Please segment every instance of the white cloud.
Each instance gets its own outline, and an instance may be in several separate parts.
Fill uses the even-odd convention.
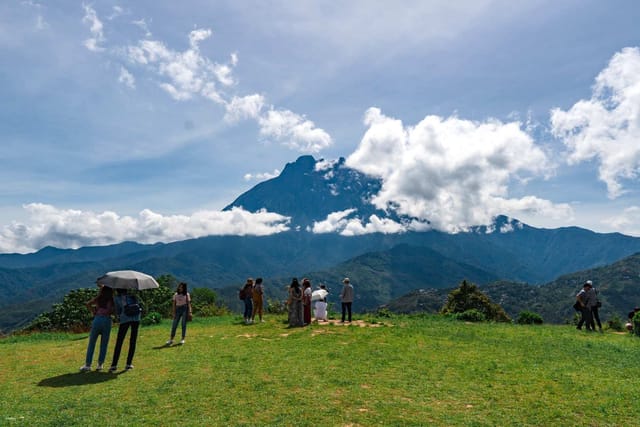
[[[551,113],[551,122],[554,135],[561,138],[569,150],[569,164],[595,160],[599,161],[599,179],[606,184],[609,198],[616,198],[625,192],[623,181],[637,179],[640,171],[640,48],[624,48],[613,56],[608,65],[596,78],[592,98],[588,100],[580,100],[567,111],[555,108]]]
[[[601,222],[606,225],[625,234],[629,235],[640,236],[640,206],[630,206],[622,211],[620,214],[609,217]]]
[[[338,233],[344,236],[354,236],[373,233],[393,234],[402,233],[408,231],[425,231],[430,228],[425,222],[413,221],[409,223],[402,224],[387,218],[380,218],[376,215],[372,215],[368,218],[368,222],[365,222],[356,217],[350,217],[355,213],[355,209],[346,209],[348,210],[330,213],[325,220],[314,223],[310,231],[317,234],[334,233]]]
[[[262,211],[251,213],[239,208],[234,208],[230,211],[198,211],[189,216],[185,215],[164,216],[147,209],[141,211],[137,217],[122,216],[110,211],[99,213],[87,211],[59,209],[50,205],[34,203],[24,206],[30,218],[29,224],[15,222],[0,229],[0,252],[31,252],[48,245],[63,248],[76,248],[84,246],[112,244],[130,240],[142,243],[169,242],[210,235],[268,235],[288,230],[288,218],[278,214]]]
[[[136,88],[135,87],[135,79],[133,75],[125,68],[121,66],[120,75],[118,81],[128,87],[132,89]]]
[[[104,48],[100,45],[105,42],[105,39],[103,31],[103,25],[97,15],[95,10],[90,6],[85,4],[83,7],[85,11],[85,15],[82,19],[83,23],[90,26],[91,37],[85,40],[84,44],[87,49],[95,52],[104,50]]]
[[[288,110],[270,110],[259,118],[260,134],[266,138],[272,138],[286,146],[299,152],[316,153],[332,145],[333,141],[329,134],[322,129],[315,127],[314,123],[306,118]]]
[[[254,119],[258,118],[262,109],[264,108],[265,102],[264,96],[257,94],[240,97],[234,96],[229,103],[226,104],[226,109],[225,120],[232,123],[240,120],[249,118]]]
[[[126,47],[128,59],[135,64],[150,67],[158,75],[165,80],[158,85],[175,99],[181,101],[190,99],[197,94],[218,103],[223,103],[224,96],[217,88],[218,84],[225,86],[233,85],[232,69],[230,65],[214,63],[200,53],[199,43],[212,35],[211,30],[205,29],[193,30],[189,35],[190,48],[180,52],[167,48],[161,41],[153,40],[140,40],[137,45]]]
[[[277,169],[274,169],[274,171],[270,173],[269,172],[253,174],[248,173],[244,175],[244,179],[245,181],[256,180],[262,181],[271,179],[276,177],[280,175],[281,171]]]
[[[572,212],[570,206],[563,204],[556,205],[549,201],[530,196],[509,199],[509,185],[512,180],[544,176],[550,174],[551,166],[545,154],[521,128],[519,123],[505,123],[495,120],[475,122],[452,117],[446,119],[436,116],[428,116],[415,126],[406,128],[401,121],[384,116],[378,108],[372,108],[365,114],[365,122],[369,127],[356,151],[349,156],[346,165],[383,179],[383,186],[372,202],[381,209],[394,209],[400,214],[430,222],[433,228],[448,232],[463,231],[474,225],[490,224],[495,216],[501,214],[517,217],[519,213],[536,213],[541,215],[570,216]]]

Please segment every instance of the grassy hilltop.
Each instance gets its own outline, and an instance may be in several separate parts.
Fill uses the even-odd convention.
[[[0,339],[0,425],[215,426],[422,426],[426,425],[461,426],[621,426],[636,425],[640,415],[637,384],[640,377],[640,340],[628,334],[579,332],[569,325],[516,326],[512,324],[468,323],[425,315],[373,319],[353,325],[315,324],[306,328],[287,329],[282,317],[267,317],[264,324],[244,325],[235,317],[196,319],[189,326],[186,346],[162,347],[169,333],[170,323],[141,328],[133,371],[77,373],[83,363],[88,334],[38,334]],[[115,338],[114,327],[107,358],[109,365]],[[123,368],[128,342],[120,359]]]

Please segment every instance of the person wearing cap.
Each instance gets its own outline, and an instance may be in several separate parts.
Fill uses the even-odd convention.
[[[602,333],[603,330],[599,315],[599,308],[601,304],[598,298],[598,291],[593,285],[591,279],[586,282],[591,284],[591,287],[589,291],[589,299],[591,315],[591,327],[595,332],[595,327],[597,323],[600,332]]]
[[[342,315],[341,320],[343,324],[348,311],[348,321],[351,322],[352,320],[352,304],[354,297],[354,292],[353,287],[350,283],[349,278],[343,278],[343,287],[341,291],[340,295],[342,310]]]
[[[591,309],[592,303],[591,304],[592,293],[591,295],[592,282],[589,280],[583,284],[583,288],[576,296],[577,301],[580,305],[581,311],[581,318],[577,325],[577,329],[580,330],[582,329],[582,325],[585,324],[587,331],[593,331],[592,325],[593,321],[591,313]]]

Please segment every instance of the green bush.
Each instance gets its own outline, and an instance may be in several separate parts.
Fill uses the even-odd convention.
[[[466,321],[471,322],[482,322],[487,320],[485,314],[479,310],[475,309],[470,309],[460,313],[454,313],[453,316],[458,320]]]
[[[464,280],[457,289],[450,292],[447,298],[447,301],[441,310],[441,314],[458,314],[473,310],[481,313],[485,320],[504,322],[509,322],[510,319],[504,310],[500,305],[492,303],[489,297],[482,292],[477,286]]]
[[[637,312],[634,316],[632,320],[633,328],[633,332],[636,336],[640,336],[640,312]]]
[[[284,314],[288,313],[288,308],[284,301],[268,298],[267,303],[265,309],[266,313],[275,314]]]
[[[523,311],[519,313],[516,323],[521,324],[541,324],[543,323],[543,319],[539,314],[532,312],[527,311]]]
[[[80,289],[72,290],[62,299],[64,300],[60,303],[53,304],[52,311],[40,314],[23,330],[27,332],[44,331],[54,331],[85,332],[89,330],[93,319],[93,314],[86,308],[86,303],[97,295],[99,289],[95,288],[84,288]]]
[[[160,323],[162,318],[161,314],[157,312],[149,312],[148,314],[141,319],[141,325],[146,326]]]
[[[614,315],[613,317],[606,322],[609,329],[620,332],[625,330],[625,327],[622,321],[619,317],[618,315]]]

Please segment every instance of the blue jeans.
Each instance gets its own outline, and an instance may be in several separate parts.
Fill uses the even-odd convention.
[[[253,309],[253,304],[252,297],[249,297],[244,299],[244,306],[245,304],[244,313],[244,318],[246,319],[250,319],[252,315]]]
[[[187,320],[188,304],[185,304],[181,306],[176,306],[174,319],[173,320],[170,338],[173,340],[177,329],[178,322],[181,318],[182,338],[183,340],[186,336],[186,324]]]
[[[99,315],[94,317],[89,337],[89,340],[87,349],[85,365],[87,366],[91,366],[98,336],[101,336],[98,360],[98,364],[103,364],[105,360],[110,336],[112,322],[110,316],[105,316]]]

